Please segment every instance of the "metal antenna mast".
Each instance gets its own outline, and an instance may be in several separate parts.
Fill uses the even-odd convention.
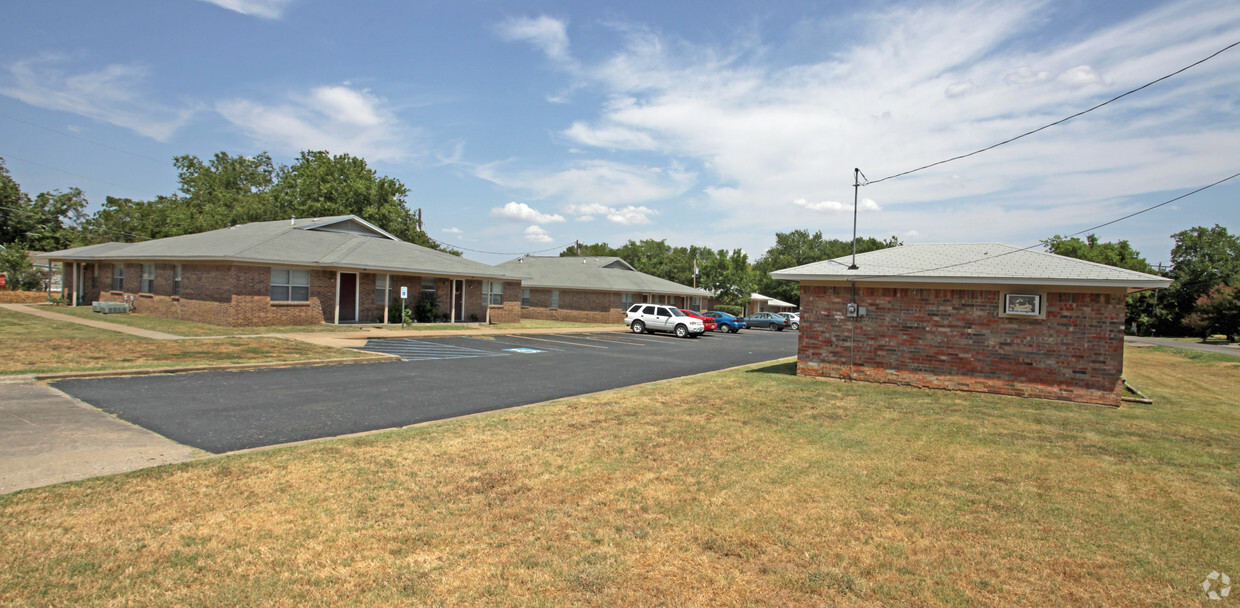
[[[860,184],[860,180],[863,175],[859,168],[854,168],[854,216],[852,246],[852,262],[848,269],[857,271],[858,267],[855,262],[856,255],[857,231],[857,222],[858,196]]]

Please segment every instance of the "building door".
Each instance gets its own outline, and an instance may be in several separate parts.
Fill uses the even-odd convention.
[[[464,320],[464,280],[452,280],[453,289],[452,303],[453,309],[453,322],[460,322]]]
[[[340,275],[339,303],[340,319],[341,322],[357,322],[357,298],[358,286],[357,282],[358,276],[356,273],[341,273]]]

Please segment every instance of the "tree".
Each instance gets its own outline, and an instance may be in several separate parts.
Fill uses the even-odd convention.
[[[1166,310],[1160,332],[1172,334],[1182,328],[1181,321],[1193,312],[1199,299],[1212,288],[1221,285],[1233,287],[1240,286],[1240,237],[1230,234],[1226,228],[1216,224],[1213,228],[1196,227],[1173,234],[1176,243],[1171,253],[1172,267],[1170,273],[1174,283],[1160,297],[1159,306]]]
[[[712,251],[708,249],[702,251],[699,267],[700,282],[699,287],[713,293],[723,304],[740,306],[748,302],[754,288],[754,274],[748,260],[748,256],[740,249],[733,249],[730,253],[723,249]]]
[[[269,155],[264,152],[251,157],[233,156],[221,151],[206,163],[191,155],[184,155],[174,158],[174,165],[178,170],[179,194],[172,197],[171,205],[166,198],[163,202],[168,211],[167,218],[177,234],[191,234],[259,221],[283,219],[273,206],[270,193],[276,170]]]
[[[46,270],[34,267],[28,256],[28,250],[16,243],[11,243],[6,246],[0,245],[0,273],[6,274],[5,288],[9,290],[38,290],[42,288]]]
[[[275,208],[279,218],[300,217],[314,217],[353,214],[374,224],[402,240],[437,249],[442,248],[422,230],[420,219],[414,215],[406,205],[407,187],[397,179],[379,176],[364,160],[347,154],[331,155],[325,151],[303,151],[293,165],[278,169],[272,193]]]
[[[67,191],[43,192],[32,200],[12,178],[0,158],[0,245],[15,245],[25,250],[48,251],[67,248],[78,240],[79,225],[83,218],[87,201],[79,188],[71,188]]]
[[[1215,334],[1225,334],[1229,342],[1234,342],[1240,331],[1240,288],[1218,285],[1197,299],[1193,311],[1184,318],[1183,324],[1199,333],[1203,341]]]
[[[776,280],[769,276],[770,272],[852,254],[853,249],[852,240],[825,239],[820,231],[811,234],[806,230],[795,230],[787,233],[776,233],[776,244],[770,248],[753,264],[756,275],[756,290],[764,295],[796,304],[800,303],[800,289],[796,282]],[[867,237],[857,239],[857,254],[900,245],[900,241],[893,236],[886,240]]]

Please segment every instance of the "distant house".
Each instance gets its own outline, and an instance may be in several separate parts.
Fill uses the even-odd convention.
[[[792,312],[797,309],[797,305],[780,300],[757,293],[753,293],[748,304],[745,308],[745,315],[751,315],[760,312]]]
[[[444,321],[520,321],[520,280],[497,268],[402,241],[361,218],[352,215],[250,223],[225,229],[135,243],[108,243],[41,254],[64,265],[64,295],[77,305],[97,300],[112,301],[132,300],[136,313],[229,326],[254,326],[368,322],[397,322],[399,313],[391,308],[402,287],[406,288],[410,307],[422,292],[437,294]]]
[[[634,302],[647,302],[673,305],[681,308],[702,309],[709,303],[712,295],[704,290],[683,285],[638,271],[620,257],[546,257],[524,256],[498,265],[497,269],[509,274],[522,277],[521,316],[527,319],[551,319],[581,322],[616,323],[623,321],[625,310]]]
[[[772,277],[801,283],[801,319],[797,369],[799,374],[1112,405],[1119,405],[1126,295],[1132,292],[1169,286],[1170,279],[996,243],[907,245],[856,255],[856,270],[851,270],[848,256],[772,272]]]

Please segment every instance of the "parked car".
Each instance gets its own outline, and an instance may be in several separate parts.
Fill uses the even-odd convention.
[[[702,320],[706,332],[716,331],[717,325],[715,319],[703,315],[702,313],[685,309],[680,310],[688,315],[688,316]]]
[[[716,322],[718,331],[736,333],[740,330],[748,327],[746,320],[742,317],[736,317],[726,313],[715,311],[708,311],[701,314],[707,317],[713,318]]]
[[[799,312],[784,312],[778,314],[788,320],[790,328],[794,330],[799,330],[799,326],[800,320]]]
[[[682,338],[694,338],[704,333],[705,329],[704,323],[699,319],[687,315],[679,309],[669,305],[649,304],[633,304],[626,312],[625,323],[634,333],[642,333],[662,331],[671,332]]]
[[[780,331],[790,326],[789,320],[777,314],[769,312],[760,312],[749,316],[745,319],[750,328],[764,327],[769,330]]]

